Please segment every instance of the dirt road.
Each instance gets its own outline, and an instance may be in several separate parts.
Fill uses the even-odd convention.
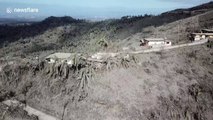
[[[198,41],[190,43],[189,43],[178,45],[171,46],[165,47],[154,48],[145,50],[138,51],[132,52],[129,53],[131,54],[138,54],[145,53],[156,52],[164,50],[167,50],[179,48],[192,46],[199,45],[206,43],[208,40],[206,39],[207,40]]]
[[[23,109],[28,112],[28,115],[34,115],[38,116],[39,120],[59,120],[59,119],[49,115],[43,112],[33,108],[27,105],[23,108]],[[7,100],[3,102],[5,104],[9,106],[16,105],[21,105],[21,103],[15,100]]]

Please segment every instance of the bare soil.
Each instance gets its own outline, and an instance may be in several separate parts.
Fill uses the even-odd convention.
[[[110,120],[131,119],[137,120],[141,119],[148,120],[158,120],[156,119],[166,120],[177,119],[208,120],[212,120],[213,91],[212,87],[213,83],[212,79],[213,77],[213,53],[212,49],[207,48],[206,45],[202,45],[153,53],[137,55],[138,63],[136,66],[131,66],[127,68],[120,67],[116,67],[110,70],[100,70],[96,72],[94,79],[89,80],[85,87],[79,89],[79,81],[72,68],[69,68],[69,76],[65,77],[64,75],[66,71],[66,66],[55,65],[51,66],[47,64],[35,64],[16,61],[12,64],[4,66],[2,69],[0,80],[0,85],[1,91],[6,91],[0,94],[1,100],[12,99],[10,98],[16,99],[33,107],[43,112],[64,120],[75,119],[81,120],[102,119]]]

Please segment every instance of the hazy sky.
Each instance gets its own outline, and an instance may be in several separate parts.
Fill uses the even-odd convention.
[[[28,15],[35,16],[62,16],[67,15],[75,17],[84,18],[90,18],[99,17],[104,18],[104,17],[108,18],[112,18],[119,17],[126,15],[139,15],[147,13],[148,14],[159,14],[166,11],[171,10],[178,8],[186,8],[190,7],[211,1],[212,0],[0,0],[0,17],[7,16],[30,16]],[[10,14],[6,13],[6,9],[9,8],[26,8],[28,7],[32,8],[36,8],[40,9],[38,13],[16,13]]]

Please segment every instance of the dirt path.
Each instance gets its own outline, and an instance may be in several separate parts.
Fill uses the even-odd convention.
[[[208,40],[207,39],[205,40],[195,42],[189,43],[178,45],[171,46],[165,47],[154,48],[145,50],[138,51],[132,52],[128,52],[131,54],[138,54],[145,53],[156,52],[164,50],[167,50],[179,48],[193,46],[203,44],[207,42]]]
[[[27,105],[27,107],[26,105],[23,109],[28,112],[28,115],[34,115],[38,116],[39,120],[60,120],[58,118],[54,117],[42,112]],[[3,102],[5,104],[9,106],[16,105],[23,105],[21,103],[15,100],[7,100]]]
[[[159,47],[148,49],[142,50],[131,52],[125,52],[109,53],[98,53],[92,56],[90,57],[92,58],[85,58],[86,60],[96,62],[106,62],[101,58],[105,58],[114,57],[124,53],[129,54],[141,54],[145,53],[158,52],[163,50],[167,50],[179,48],[192,46],[199,45],[206,43],[208,40],[206,39],[204,40],[198,41],[190,43],[183,44],[179,45],[167,46],[163,47]],[[112,56],[112,54],[114,55],[116,56]],[[92,57],[95,56],[97,57]]]

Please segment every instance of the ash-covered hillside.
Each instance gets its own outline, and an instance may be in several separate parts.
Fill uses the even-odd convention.
[[[117,51],[123,47],[129,46],[134,48],[136,42],[145,37],[166,37],[171,40],[174,44],[185,43],[189,41],[188,37],[190,33],[199,31],[206,28],[212,28],[212,15],[212,9],[213,3],[211,2],[193,8],[170,11],[157,16],[150,15],[138,16],[127,16],[120,19],[116,19],[108,20],[97,22],[91,22],[83,20],[77,20],[73,18],[69,17],[50,17],[41,22],[35,23],[31,25],[25,26],[1,26],[0,38],[2,51],[0,51],[0,55],[3,56],[6,54],[9,56],[29,56],[42,53],[48,54],[54,51],[73,52],[89,53],[93,53],[99,51],[107,50],[112,51]],[[102,42],[106,43],[108,48],[102,46],[97,43]]]
[[[84,20],[79,20],[69,17],[50,17],[42,21],[28,25],[14,26],[6,25],[0,26],[0,120],[83,120],[185,120],[212,120],[213,116],[213,80],[213,49],[203,40],[196,42],[189,42],[189,34],[193,32],[198,32],[202,29],[206,28],[213,29],[213,1],[193,8],[170,11],[157,16],[150,15],[136,16],[126,16],[120,19],[107,20],[96,22],[92,22]],[[140,54],[135,53],[135,48],[140,47],[140,40],[146,37],[166,37],[171,40],[173,49],[159,49],[156,51],[150,51],[156,49],[147,48],[148,52],[147,51]],[[189,43],[184,47],[175,47],[183,43]],[[97,59],[99,54],[106,55],[101,59]],[[131,48],[131,51],[124,51],[123,48]],[[67,59],[62,59],[68,55]]]
[[[6,42],[7,43],[13,42],[19,40],[21,38],[33,37],[40,34],[44,34],[42,33],[46,31],[46,30],[60,26],[71,24],[77,24],[83,22],[83,20],[77,20],[70,17],[64,16],[66,17],[50,17],[40,22],[35,22],[31,24],[26,24],[20,25],[14,26],[16,25],[8,25],[6,24],[0,25],[0,37],[1,45]]]
[[[40,22],[30,24],[30,25],[13,26],[7,25],[0,25],[0,41],[1,47],[3,44],[7,44],[11,42],[18,41],[18,40],[30,37],[34,37],[43,33],[48,30],[53,29],[60,26],[69,25],[74,25],[74,26],[83,28],[83,31],[82,29],[78,29],[74,32],[80,32],[80,33],[85,30],[87,30],[84,34],[90,35],[88,34],[98,32],[100,32],[106,36],[108,40],[115,40],[122,39],[126,38],[131,35],[140,32],[142,32],[143,29],[147,27],[152,26],[156,27],[169,23],[182,19],[190,17],[210,11],[213,9],[213,2],[210,2],[205,4],[187,9],[179,9],[167,12],[161,14],[156,16],[152,15],[130,16],[125,16],[120,19],[108,20],[103,21],[99,22],[91,22],[93,23],[83,20],[75,19],[71,17],[66,16],[64,17],[50,17]],[[82,36],[77,34],[72,38],[62,38],[64,39],[72,41],[72,39],[75,39]]]

